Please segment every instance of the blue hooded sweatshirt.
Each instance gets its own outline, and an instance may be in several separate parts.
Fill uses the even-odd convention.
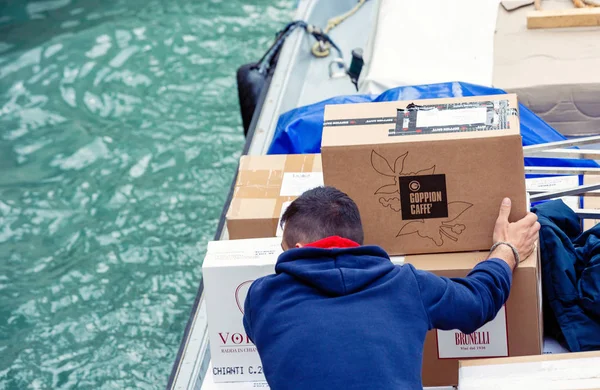
[[[289,250],[280,255],[275,269],[276,274],[258,279],[251,285],[245,303],[244,325],[248,336],[256,345],[267,381],[273,390],[292,389],[307,390],[422,389],[421,378],[423,348],[426,332],[435,328],[445,330],[458,329],[465,333],[471,333],[495,317],[509,295],[512,273],[508,265],[500,259],[490,259],[477,265],[466,278],[450,279],[415,269],[411,264],[399,266],[393,264],[384,250],[374,246],[359,246],[347,248],[328,249],[309,247]]]

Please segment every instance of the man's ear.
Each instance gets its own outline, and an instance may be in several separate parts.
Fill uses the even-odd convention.
[[[306,245],[304,243],[296,243],[295,248],[302,248]]]

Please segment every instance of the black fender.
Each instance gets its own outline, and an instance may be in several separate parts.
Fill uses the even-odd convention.
[[[266,75],[258,71],[258,67],[253,63],[249,64],[246,64],[239,67],[236,74],[237,78],[238,95],[244,131],[244,135],[246,136],[252,120],[253,115],[256,109],[259,98],[266,82]]]

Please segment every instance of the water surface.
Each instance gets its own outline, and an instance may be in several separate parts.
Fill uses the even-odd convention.
[[[13,0],[0,3],[0,389],[139,388],[164,388],[201,278],[200,269],[207,240],[212,238],[243,143],[235,83],[235,69],[241,64],[258,59],[271,42],[275,32],[291,19],[293,0],[224,1],[140,0],[66,0],[26,1]]]

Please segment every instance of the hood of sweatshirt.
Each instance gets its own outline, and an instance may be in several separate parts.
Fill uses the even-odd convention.
[[[307,246],[302,248],[292,249],[281,254],[275,268],[276,272],[289,274],[304,283],[329,295],[336,296],[348,295],[361,290],[394,269],[394,267],[387,254],[382,248],[375,246],[362,246],[339,248],[322,248]]]

